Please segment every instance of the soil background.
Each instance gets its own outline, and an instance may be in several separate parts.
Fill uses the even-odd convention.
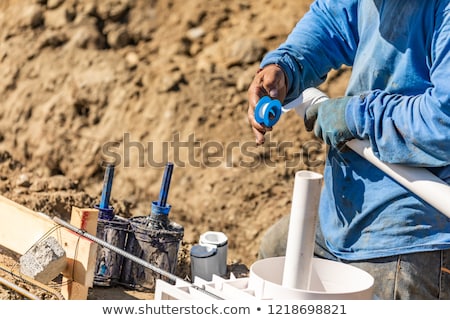
[[[295,172],[299,170],[322,172],[325,148],[311,133],[305,131],[302,120],[294,112],[284,115],[270,134],[265,145],[257,147],[247,120],[247,89],[265,53],[282,43],[292,28],[308,9],[312,0],[251,1],[243,0],[1,0],[0,8],[0,191],[2,195],[31,209],[68,220],[72,206],[91,207],[99,203],[106,161],[116,163],[111,202],[116,214],[127,217],[149,215],[151,202],[158,199],[165,164],[170,160],[175,164],[168,200],[171,206],[170,219],[184,226],[184,235],[180,249],[177,275],[189,280],[189,249],[205,231],[222,231],[228,236],[228,266],[243,275],[257,258],[258,245],[266,229],[282,216],[289,213]],[[151,299],[152,295],[119,288],[94,288],[90,290],[89,299]],[[321,88],[331,97],[343,95],[351,70],[344,67],[333,71]],[[3,248],[0,262],[10,266],[17,265],[16,257]],[[0,285],[0,299],[21,299],[23,298]]]

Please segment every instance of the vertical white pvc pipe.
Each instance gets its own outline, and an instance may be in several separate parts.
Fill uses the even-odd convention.
[[[294,184],[288,234],[286,253],[283,275],[282,286],[293,289],[309,290],[312,268],[312,262],[314,251],[315,233],[320,195],[323,177],[321,174],[309,171],[304,170],[296,172]]]

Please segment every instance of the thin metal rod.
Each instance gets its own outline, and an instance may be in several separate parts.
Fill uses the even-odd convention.
[[[64,296],[58,291],[24,274],[18,274],[9,269],[0,263],[0,270],[9,274],[14,277],[19,279],[31,285],[37,286],[41,289],[46,291],[46,292],[51,294],[58,298],[58,300],[65,300]]]
[[[21,295],[31,300],[43,300],[38,297],[27,290],[13,283],[2,277],[0,277],[0,284],[1,284],[15,291]]]

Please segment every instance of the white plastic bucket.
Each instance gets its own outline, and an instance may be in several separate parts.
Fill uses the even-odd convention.
[[[338,262],[317,258],[312,258],[312,269],[310,286],[309,290],[296,289],[282,286],[285,257],[274,257],[256,261],[250,268],[249,281],[248,288],[254,290],[256,298],[263,299],[286,299],[309,300],[369,300],[373,299],[373,290],[374,278],[368,273],[360,269],[350,265]]]

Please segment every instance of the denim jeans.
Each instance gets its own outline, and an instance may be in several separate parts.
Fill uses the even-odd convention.
[[[374,287],[374,299],[391,300],[430,300],[435,299],[450,300],[450,250],[442,250],[407,254],[360,261],[346,261],[336,258],[326,247],[318,225],[316,235],[315,256],[349,264],[364,270],[373,276],[375,280]],[[261,242],[258,255],[260,259],[277,256],[285,256],[287,241],[287,236],[289,228],[289,216],[286,216],[268,229]]]

